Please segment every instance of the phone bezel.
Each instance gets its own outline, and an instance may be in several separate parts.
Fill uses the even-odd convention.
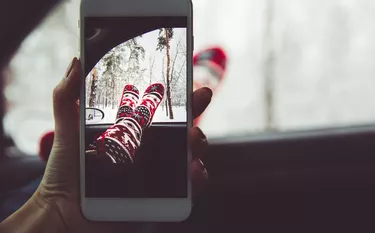
[[[81,209],[83,214],[88,220],[97,221],[117,221],[121,222],[126,221],[160,222],[183,221],[190,215],[192,204],[191,200],[192,192],[190,179],[187,180],[188,192],[187,198],[86,198],[85,189],[85,146],[80,146],[80,180],[81,202]],[[192,77],[193,37],[192,4],[191,0],[138,0],[134,1],[126,0],[82,0],[80,8],[80,34],[79,51],[83,71],[84,65],[84,41],[83,37],[85,17],[111,17],[174,16],[184,16],[188,17],[187,32],[187,93],[192,93]],[[84,100],[85,92],[84,88],[81,88],[81,98],[80,113],[82,117],[80,119],[80,145],[85,145],[85,105]],[[192,128],[192,122],[191,95],[187,95],[187,122],[188,128]],[[191,151],[187,150],[188,177],[190,177],[190,171]],[[82,78],[82,87],[84,87],[84,78]]]

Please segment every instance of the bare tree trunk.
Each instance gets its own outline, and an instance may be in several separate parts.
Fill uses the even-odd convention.
[[[153,72],[154,67],[155,63],[155,57],[151,57],[153,58],[150,58],[149,63],[150,61],[150,76],[149,85],[150,85],[152,84]],[[164,70],[164,67],[163,68]]]
[[[273,16],[274,0],[267,0],[266,24],[265,35],[265,41],[264,39],[265,47],[265,53],[264,76],[265,77],[264,84],[264,91],[265,113],[266,121],[265,128],[267,131],[271,131],[275,129],[274,114],[274,94],[273,96],[274,90],[274,52],[272,44],[273,40],[272,36]]]
[[[95,107],[96,97],[96,92],[97,76],[98,76],[96,68],[93,69],[91,84],[89,100],[89,107]]]
[[[113,76],[112,78],[112,83],[111,87],[112,91],[111,95],[112,109],[115,109],[117,106],[117,104],[115,100],[116,100],[115,90],[116,86],[116,83]]]
[[[161,71],[162,75],[162,79],[164,84],[166,83],[165,79],[164,66],[164,58],[163,56],[162,63],[162,67]],[[167,111],[168,113],[167,109],[166,105],[167,106],[166,100],[162,102],[162,109],[164,112],[164,108],[165,106],[166,116],[168,116]]]
[[[169,110],[168,99],[166,99],[165,102],[166,112],[166,116],[169,116]]]
[[[107,108],[109,103],[107,102],[109,102],[108,99],[109,99],[108,92],[108,80],[106,77],[105,84],[105,93],[104,98],[105,96],[105,108]]]
[[[151,85],[152,81],[152,68],[150,68],[150,72],[149,76],[150,74],[149,85]]]
[[[181,76],[181,74],[183,70],[184,66],[186,62],[186,59],[183,63],[183,64],[180,69],[177,75],[174,79],[175,81],[173,85],[171,81],[171,91],[173,91],[175,87],[176,87],[179,80]]]
[[[171,96],[170,85],[170,62],[169,45],[169,41],[168,30],[169,29],[165,28],[166,40],[166,48],[167,62],[167,66],[166,79],[167,89],[166,91],[168,103],[169,117],[170,119],[174,119],[173,115],[172,106]]]
[[[176,61],[180,53],[181,42],[183,37],[181,37],[178,41],[176,45],[176,52],[173,58],[171,69],[170,84],[172,86],[173,81],[175,77],[174,74]],[[172,87],[171,90],[172,92]]]

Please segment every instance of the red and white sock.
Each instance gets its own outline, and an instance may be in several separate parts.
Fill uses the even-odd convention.
[[[194,70],[193,75],[193,87],[194,91],[198,89],[203,87],[207,87],[211,89],[215,93],[218,89],[221,84],[225,74],[227,65],[227,55],[225,51],[220,47],[212,47],[201,51],[196,54],[193,59]],[[201,117],[194,120],[194,125],[198,125]]]
[[[95,140],[92,146],[93,149],[97,150],[100,156],[105,155],[110,158],[113,163],[132,163],[136,149],[139,147],[142,131],[138,124],[132,117],[134,109],[139,99],[139,90],[133,85],[128,84],[124,87],[116,117],[115,124],[109,128]]]
[[[130,107],[134,105],[136,99],[132,98],[130,91],[137,93],[131,85],[127,85],[124,89],[124,97],[121,101],[120,108],[128,110],[126,111],[121,111],[120,115],[118,115],[116,124],[107,129],[101,136],[99,136],[95,143],[98,151],[100,155],[105,155],[111,159],[113,163],[121,163],[125,164],[134,162],[135,153],[139,146],[141,141],[143,130],[150,125],[154,114],[164,96],[164,85],[157,83],[149,86],[146,90],[142,98],[140,105],[130,110]],[[124,106],[127,108],[122,108]]]
[[[142,128],[142,129],[147,128],[151,125],[155,112],[160,104],[164,97],[165,92],[165,88],[163,84],[159,83],[154,83],[149,86],[145,91],[141,100],[141,103],[134,109],[133,118],[137,120],[137,121]]]
[[[196,54],[193,59],[194,71],[194,90],[203,87],[208,87],[214,91],[222,80],[226,70],[227,62],[227,56],[224,50],[220,47],[212,47],[201,51]]]
[[[139,147],[142,135],[142,130],[136,121],[131,117],[125,117],[123,120],[115,124],[106,130],[96,141],[97,148],[101,154],[105,154],[107,156],[111,159],[113,163],[124,163],[126,164],[134,162],[135,153],[138,148]]]
[[[124,86],[122,97],[120,101],[119,108],[116,117],[116,123],[120,122],[120,121],[126,117],[130,117],[133,113],[133,111],[135,107],[139,100],[139,90],[133,85],[128,85]]]

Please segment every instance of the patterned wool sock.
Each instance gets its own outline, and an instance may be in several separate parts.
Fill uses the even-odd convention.
[[[113,163],[133,163],[134,153],[139,146],[142,133],[141,129],[135,120],[132,119],[133,111],[139,99],[139,90],[134,86],[129,84],[124,87],[116,117],[116,123],[99,136],[91,146],[90,151],[96,150],[100,157],[109,157]]]
[[[193,91],[203,87],[208,87],[213,91],[214,95],[222,83],[227,67],[228,58],[225,50],[219,46],[214,46],[201,51],[194,55],[193,60],[194,69],[193,72]],[[194,120],[194,125],[199,125],[200,120],[202,117],[202,115]]]
[[[97,149],[99,150],[99,154],[108,156],[113,163],[129,164],[134,162],[135,153],[139,146],[141,141],[143,129],[144,129],[150,126],[153,117],[156,110],[163,98],[165,90],[163,84],[156,83],[149,86],[146,90],[142,98],[142,100],[139,106],[135,107],[134,112],[131,107],[136,102],[131,93],[137,93],[131,85],[127,85],[127,88],[124,88],[124,97],[121,101],[120,108],[127,110],[125,111],[119,109],[120,114],[118,114],[116,124],[107,129],[96,141]],[[133,112],[130,116],[131,110]]]
[[[193,83],[194,91],[202,87],[208,87],[214,91],[220,84],[223,79],[224,75],[226,71],[227,63],[227,55],[225,51],[220,47],[214,47],[208,48],[197,53],[193,58],[194,72],[193,77]]]
[[[145,91],[140,104],[134,110],[133,117],[138,123],[142,129],[148,128],[151,125],[155,112],[163,99],[165,93],[165,89],[163,84],[159,83],[155,83],[151,85],[145,90]]]
[[[133,113],[133,111],[135,107],[139,100],[139,90],[133,85],[128,84],[124,87],[122,96],[120,102],[118,111],[116,117],[116,123],[120,122],[122,120],[126,117],[130,117]]]
[[[142,130],[138,123],[131,117],[124,117],[123,120],[115,124],[106,130],[96,141],[99,149],[99,153],[104,154],[111,158],[113,163],[126,163],[126,164],[134,162],[135,153],[140,144],[141,139],[142,135]]]

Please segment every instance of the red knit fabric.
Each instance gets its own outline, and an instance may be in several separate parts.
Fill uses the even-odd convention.
[[[193,59],[194,71],[193,84],[194,82],[194,91],[198,89],[203,87],[207,87],[212,90],[214,95],[218,90],[223,80],[226,71],[227,65],[227,55],[223,48],[218,46],[214,46],[203,50],[199,52],[195,55]],[[193,124],[198,127],[202,115],[194,120]],[[198,72],[199,69],[203,69],[207,72]]]
[[[54,131],[52,131],[45,133],[41,138],[41,139],[39,143],[39,153],[38,153],[41,160],[47,162],[53,145],[54,137]]]
[[[134,108],[131,108],[135,106],[133,102],[129,100],[129,96],[126,98],[126,93],[130,90],[136,90],[135,86],[127,85],[124,91],[124,97],[121,101],[120,105],[123,105],[119,108],[127,107],[126,114],[117,119],[116,123],[110,127],[101,135],[97,138],[90,148],[90,150],[96,150],[100,155],[109,157],[113,163],[133,163],[135,155],[141,141],[143,131],[150,126],[155,112],[157,108],[163,99],[165,91],[164,85],[160,83],[156,83],[151,85],[146,89],[139,105]]]

